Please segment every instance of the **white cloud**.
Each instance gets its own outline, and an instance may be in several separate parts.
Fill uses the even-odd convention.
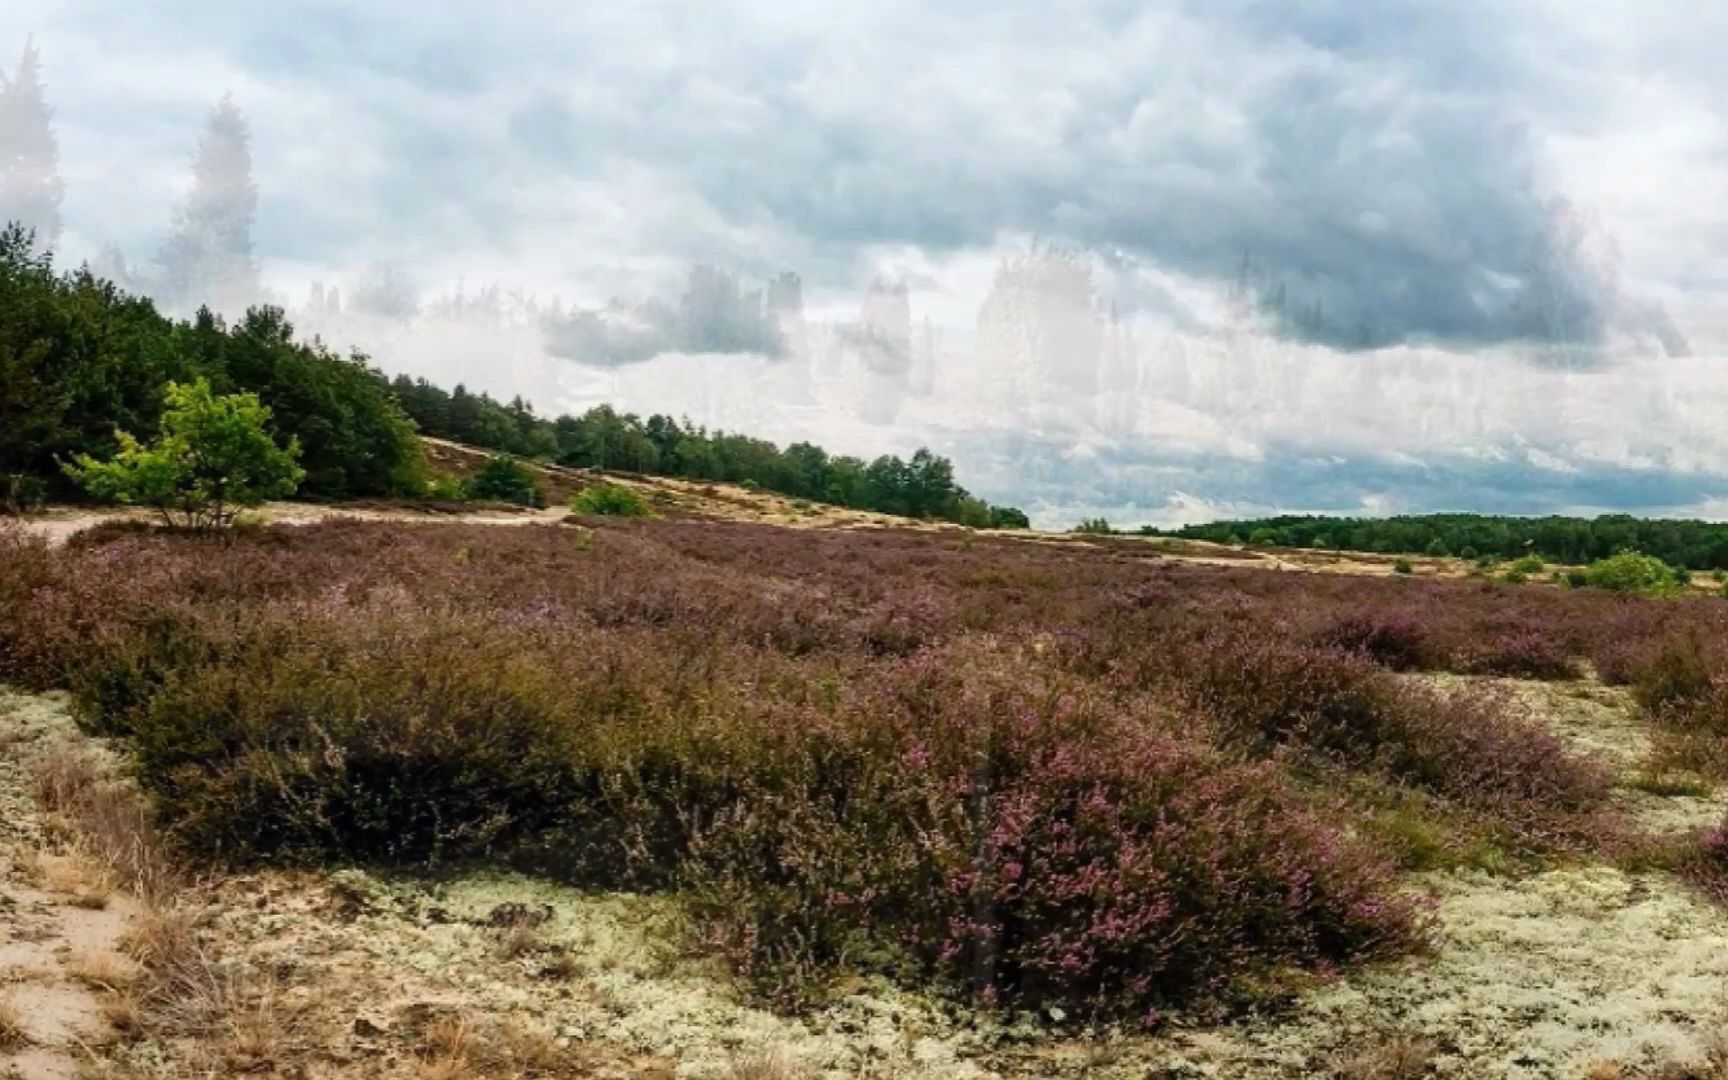
[[[879,377],[821,369],[821,347],[800,354],[812,373],[754,358],[667,355],[627,371],[590,371],[551,359],[532,321],[343,325],[390,366],[573,408],[599,399],[873,453],[927,438],[953,453],[991,494],[1040,502],[1053,519],[1082,504],[1167,515],[1173,490],[1196,506],[1623,505],[1706,505],[1728,458],[1717,420],[1728,401],[1728,272],[1722,271],[1728,199],[1728,76],[1716,54],[1728,17],[1622,0],[1265,5],[1251,0],[823,5],[747,0],[721,4],[422,3],[235,5],[209,0],[47,0],[0,9],[0,52],[36,33],[61,136],[68,255],[89,258],[110,241],[147,262],[186,186],[186,165],[208,103],[230,90],[251,116],[260,195],[257,238],[266,282],[293,299],[314,279],[350,284],[378,260],[397,260],[430,295],[462,281],[588,304],[674,296],[692,262],[732,267],[751,283],[799,270],[813,322],[853,321],[872,277],[908,281],[915,323],[929,318],[940,361],[937,398],[903,400]],[[1097,403],[1056,387],[1028,414],[997,392],[1010,357],[977,354],[978,314],[1002,254],[1040,238],[1066,240],[1097,253],[1094,287],[1141,335],[1137,367],[1110,376]],[[1245,331],[1239,281],[1246,254],[1249,291],[1284,304]],[[1659,359],[1685,342],[1700,359]]]

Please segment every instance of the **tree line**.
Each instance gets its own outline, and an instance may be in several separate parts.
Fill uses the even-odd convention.
[[[1164,531],[1148,528],[1143,532],[1206,541],[1370,552],[1509,559],[1533,554],[1551,562],[1586,564],[1626,551],[1642,552],[1671,565],[1696,570],[1728,569],[1728,523],[1669,519],[1643,519],[1621,514],[1585,518],[1554,516],[1536,518],[1458,513],[1398,516],[1380,519],[1314,516],[1285,516],[1247,520],[1221,521]]]
[[[578,416],[541,417],[519,396],[505,405],[460,385],[448,392],[424,379],[397,376],[390,387],[423,433],[493,450],[572,466],[745,484],[784,495],[899,516],[950,521],[975,527],[1028,528],[1029,518],[1017,508],[992,505],[971,495],[955,481],[951,460],[920,447],[908,460],[891,454],[870,460],[831,453],[809,442],[795,442],[783,448],[768,440],[693,425],[689,420],[656,414],[645,418],[601,404]]]
[[[579,466],[746,483],[789,495],[890,514],[955,521],[974,526],[1026,527],[1025,514],[976,499],[954,481],[952,462],[921,448],[908,460],[888,455],[867,463],[802,441],[782,449],[769,441],[701,428],[660,415],[642,419],[601,405],[578,417],[541,418],[520,397],[505,405],[460,386],[450,393],[423,380],[388,379],[362,354],[340,355],[317,341],[300,341],[280,308],[253,307],[231,325],[205,308],[188,320],[175,320],[86,267],[60,274],[30,231],[14,223],[0,234],[0,476],[14,492],[30,486],[50,495],[73,493],[60,465],[83,456],[105,461],[122,449],[116,432],[154,432],[162,419],[167,385],[206,381],[214,394],[252,393],[268,411],[278,432],[298,440],[304,495],[329,499],[425,495],[430,478],[417,434],[423,432],[522,457]]]

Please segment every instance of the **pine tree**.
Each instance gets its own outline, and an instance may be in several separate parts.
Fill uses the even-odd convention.
[[[259,300],[258,270],[254,260],[251,233],[257,205],[257,188],[253,179],[249,129],[243,113],[227,95],[213,108],[193,161],[193,187],[187,202],[180,210],[159,258],[162,275],[157,288],[158,299],[171,307],[190,308],[206,305],[232,313]]]
[[[58,168],[58,146],[41,78],[39,54],[32,40],[27,39],[15,73],[9,81],[0,75],[0,226],[13,221],[35,232],[38,246],[48,250],[57,244],[61,231],[60,207],[64,191]]]

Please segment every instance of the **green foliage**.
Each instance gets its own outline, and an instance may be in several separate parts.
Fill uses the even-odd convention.
[[[1078,534],[1112,535],[1115,531],[1108,521],[1102,517],[1084,519],[1071,530]]]
[[[1517,559],[1508,566],[1503,575],[1503,580],[1512,584],[1522,584],[1528,581],[1533,575],[1541,573],[1545,568],[1543,561],[1537,556],[1529,555]]]
[[[1414,568],[1411,562],[1405,558],[1398,558],[1393,565],[1393,573],[1401,575],[1410,575],[1414,573]]]
[[[573,495],[570,500],[570,509],[576,513],[602,516],[623,517],[648,517],[649,510],[634,490],[619,484],[603,482],[589,484]]]
[[[14,226],[0,234],[0,417],[0,475],[32,476],[71,491],[57,464],[83,455],[106,460],[120,449],[115,431],[155,431],[165,408],[164,385],[206,379],[215,394],[251,393],[271,411],[276,429],[300,441],[305,494],[328,498],[417,493],[423,488],[424,463],[414,429],[380,375],[360,356],[339,358],[317,345],[298,342],[279,308],[255,308],[231,328],[206,311],[187,323],[161,316],[147,299],[132,296],[86,270],[57,274],[48,256],[35,250],[30,234]]]
[[[500,502],[539,508],[545,506],[545,496],[533,471],[515,459],[502,455],[494,455],[464,486],[465,494],[470,500]]]
[[[1585,564],[1628,550],[1643,551],[1673,566],[1699,570],[1728,569],[1728,523],[1687,520],[1638,519],[1627,515],[1604,515],[1589,519],[1554,516],[1530,518],[1469,514],[1429,514],[1374,519],[1291,515],[1262,519],[1213,522],[1174,530],[1171,535],[1191,539],[1227,542],[1230,536],[1250,536],[1250,542],[1295,547],[1444,556],[1454,553],[1470,561],[1488,555],[1500,561],[1533,555],[1546,562]]]
[[[1629,550],[1592,563],[1584,572],[1584,585],[1609,591],[1653,595],[1666,595],[1679,590],[1681,583],[1674,569],[1658,558]]]
[[[32,234],[18,226],[0,232],[0,433],[0,477],[25,476],[65,485],[57,464],[81,454],[108,459],[119,449],[114,432],[153,430],[161,418],[164,384],[206,378],[216,393],[250,392],[271,410],[278,430],[299,440],[306,495],[335,499],[382,495],[423,495],[428,484],[417,431],[514,456],[581,466],[747,484],[793,497],[909,517],[1023,528],[1030,524],[1018,509],[980,505],[955,481],[951,461],[921,448],[908,460],[886,455],[871,461],[832,454],[806,442],[786,446],[655,415],[645,419],[601,405],[578,417],[541,418],[520,396],[505,405],[458,385],[452,392],[405,376],[388,381],[360,355],[338,356],[321,345],[297,340],[281,309],[256,307],[230,327],[207,310],[182,323],[85,270],[58,275]]]
[[[434,501],[451,502],[464,501],[467,497],[467,493],[460,481],[452,477],[440,476],[434,478],[428,483],[425,494],[426,498]]]
[[[46,497],[46,486],[39,478],[23,474],[12,474],[0,478],[0,510],[15,515],[25,514],[42,507]]]
[[[164,394],[167,402],[158,439],[147,447],[127,432],[117,432],[121,451],[109,462],[80,454],[64,471],[97,498],[157,508],[169,522],[196,528],[221,528],[231,524],[235,510],[293,493],[306,474],[297,464],[301,447],[291,438],[286,448],[278,447],[266,429],[272,414],[253,394],[214,395],[207,381],[200,379],[189,385],[169,383]]]
[[[945,520],[977,527],[1026,528],[1031,525],[1022,511],[980,502],[954,481],[952,462],[921,447],[909,460],[887,455],[871,461],[835,455],[804,441],[781,448],[770,441],[700,427],[659,414],[643,418],[601,404],[580,415],[541,419],[520,397],[505,406],[459,385],[449,393],[425,381],[398,377],[391,386],[403,406],[425,434],[570,466],[735,483],[745,487],[852,508],[924,519]]]

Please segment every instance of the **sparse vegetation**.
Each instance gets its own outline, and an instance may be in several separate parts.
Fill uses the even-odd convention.
[[[28,1045],[29,1041],[28,1030],[25,1024],[24,1015],[9,993],[0,993],[0,1053],[12,1051]]]

